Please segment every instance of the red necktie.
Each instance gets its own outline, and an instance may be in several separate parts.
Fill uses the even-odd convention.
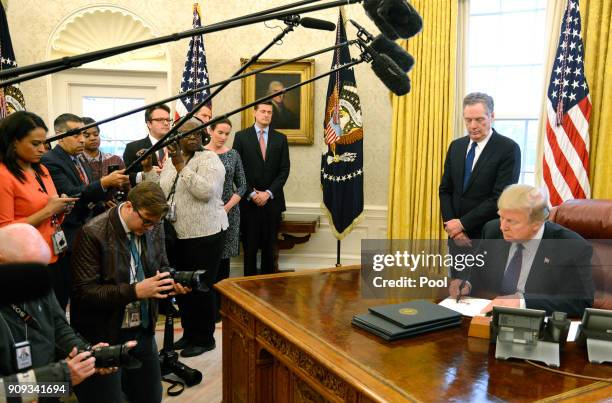
[[[74,159],[74,162],[81,180],[83,184],[89,184],[89,181],[82,165],[76,156]]]
[[[262,156],[265,161],[266,157],[266,145],[264,137],[264,131],[262,130],[260,130],[259,135],[259,142],[262,155]]]

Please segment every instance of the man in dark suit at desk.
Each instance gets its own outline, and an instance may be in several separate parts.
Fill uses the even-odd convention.
[[[445,231],[460,246],[470,245],[472,239],[479,239],[485,223],[497,217],[497,199],[505,187],[518,182],[521,162],[520,148],[514,141],[497,133],[492,127],[494,116],[494,101],[489,95],[482,93],[470,93],[463,100],[463,116],[468,135],[453,141],[450,145],[446,156],[443,175],[439,188],[439,195]]]
[[[460,286],[462,295],[478,295],[494,299],[485,311],[491,310],[493,306],[502,306],[545,310],[549,314],[554,311],[566,312],[568,315],[580,317],[586,308],[593,305],[594,288],[590,264],[592,249],[591,245],[576,233],[557,224],[547,221],[548,211],[546,197],[537,189],[531,186],[519,184],[508,187],[501,195],[498,202],[500,219],[491,220],[483,227],[483,239],[478,252],[484,255],[484,267],[471,267],[467,283],[455,278],[451,283],[450,296],[457,297]]]
[[[66,216],[62,224],[67,242],[67,250],[65,255],[59,258],[57,262],[49,266],[54,278],[54,289],[61,307],[65,309],[69,298],[70,282],[70,274],[69,261],[74,237],[83,224],[93,216],[93,208],[97,203],[106,199],[106,191],[111,188],[120,188],[127,183],[128,177],[123,174],[123,170],[116,171],[97,180],[94,179],[91,169],[81,155],[84,149],[84,133],[79,133],[59,140],[54,148],[43,155],[41,162],[48,168],[58,193],[79,198],[70,214]],[[54,129],[57,134],[84,126],[81,118],[73,114],[66,113],[57,117],[54,122]]]
[[[145,112],[145,120],[148,130],[148,134],[145,138],[128,143],[124,151],[123,157],[126,167],[131,165],[135,161],[142,151],[150,148],[156,143],[169,131],[172,120],[170,118],[170,108],[164,104],[159,104],[148,108]],[[167,149],[163,148],[152,155],[152,163],[155,170],[160,171],[167,157]],[[142,164],[138,164],[129,176],[131,185],[134,186],[142,181]]]
[[[243,197],[240,203],[242,238],[244,249],[244,274],[248,276],[257,274],[256,258],[258,249],[261,249],[261,273],[272,273],[274,266],[274,250],[282,212],[286,209],[283,188],[289,176],[290,166],[288,143],[286,137],[270,127],[272,116],[272,106],[269,102],[255,105],[254,109],[255,125],[236,133],[233,147],[241,156],[247,182],[247,197]]]

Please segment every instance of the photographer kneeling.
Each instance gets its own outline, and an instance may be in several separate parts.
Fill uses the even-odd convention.
[[[163,229],[159,224],[169,209],[164,194],[158,184],[143,181],[128,193],[128,201],[96,217],[86,224],[75,240],[72,264],[73,281],[72,286],[71,318],[73,327],[91,342],[104,341],[115,344],[137,339],[138,344],[132,354],[142,362],[141,368],[120,368],[117,373],[105,377],[93,376],[74,389],[80,402],[122,402],[122,390],[131,402],[160,402],[162,397],[160,367],[154,333],[158,310],[158,301],[176,293],[183,294],[189,290],[175,283],[167,272],[160,273],[158,269],[168,265],[165,249]]]

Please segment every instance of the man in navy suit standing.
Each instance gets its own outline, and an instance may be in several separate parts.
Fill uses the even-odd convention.
[[[274,252],[276,245],[278,228],[280,224],[282,212],[286,210],[283,188],[288,178],[290,170],[290,164],[288,144],[286,137],[270,127],[273,110],[271,102],[255,105],[254,110],[255,124],[251,127],[236,133],[233,147],[241,156],[247,182],[247,193],[240,202],[241,222],[242,237],[244,250],[244,275],[257,275],[257,265],[256,261],[257,251],[261,248],[261,273],[272,273],[274,269]]]
[[[81,155],[84,149],[84,134],[80,132],[71,136],[58,140],[58,144],[50,151],[43,155],[41,162],[48,168],[58,193],[79,198],[70,214],[66,216],[62,224],[67,242],[67,249],[64,255],[55,263],[49,267],[53,277],[56,296],[61,307],[65,309],[69,298],[70,282],[70,268],[69,264],[73,241],[77,232],[93,215],[93,209],[97,202],[106,200],[106,191],[111,188],[119,188],[128,183],[128,176],[123,174],[124,170],[116,171],[97,180],[94,179],[91,169]],[[73,114],[66,113],[57,117],[54,122],[54,129],[57,134],[84,126],[81,118]]]
[[[489,95],[482,93],[470,93],[463,100],[463,116],[468,135],[455,140],[451,143],[447,152],[439,193],[444,228],[448,235],[454,242],[450,242],[451,252],[455,245],[466,247],[472,245],[472,239],[479,239],[485,223],[497,217],[497,201],[504,188],[519,181],[521,155],[519,145],[511,139],[501,135],[492,128],[494,117],[494,101]]]

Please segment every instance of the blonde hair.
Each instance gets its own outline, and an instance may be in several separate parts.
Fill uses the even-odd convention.
[[[509,186],[503,191],[498,200],[498,210],[521,210],[526,211],[530,222],[538,222],[545,221],[548,217],[549,212],[548,205],[548,198],[546,193],[542,190],[526,184],[515,184]]]

